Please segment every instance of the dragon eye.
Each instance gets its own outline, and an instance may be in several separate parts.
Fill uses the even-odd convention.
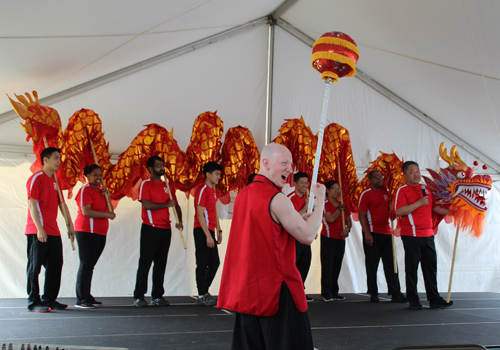
[[[466,175],[466,173],[464,172],[459,172],[458,174],[457,172],[457,177],[460,179],[464,179]]]

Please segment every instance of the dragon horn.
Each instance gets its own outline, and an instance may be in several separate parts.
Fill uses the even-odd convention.
[[[34,104],[34,102],[30,94],[26,92],[25,95],[28,99],[30,104],[30,106]]]
[[[440,145],[439,152],[440,157],[445,161],[451,166],[453,166],[453,159],[448,156],[447,154],[447,150],[448,149],[444,148],[444,143],[443,141]],[[454,147],[456,147],[455,145]]]
[[[26,120],[29,116],[29,113],[27,108],[24,104],[17,102],[13,100],[6,94],[9,99],[14,110],[21,118]]]
[[[467,167],[467,166],[463,160],[461,160],[459,155],[458,151],[455,151],[454,153],[454,157],[455,161],[461,164],[462,166]]]
[[[35,99],[35,103],[36,105],[40,105],[38,96],[37,91],[33,90],[32,93],[32,94]]]

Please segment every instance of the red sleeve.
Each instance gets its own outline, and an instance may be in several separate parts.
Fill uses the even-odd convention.
[[[206,187],[199,192],[197,197],[196,200],[196,204],[201,206],[205,208],[206,208],[207,191]]]
[[[368,192],[364,192],[361,196],[358,205],[358,211],[361,212],[367,213],[368,211],[368,200],[367,195],[368,197]]]
[[[42,187],[41,184],[39,177],[32,177],[31,179],[31,183],[28,183],[28,199],[32,198],[38,201],[39,201]]]
[[[138,201],[145,200],[151,201],[150,188],[149,183],[151,180],[147,181],[143,181],[141,185],[139,196]]]
[[[398,189],[398,190],[395,197],[395,206],[394,206],[396,210],[406,205],[407,205],[406,197],[404,193],[404,189],[402,187]]]
[[[82,207],[93,203],[94,201],[91,193],[91,189],[87,187],[86,188],[82,188],[82,196],[80,199],[80,203],[79,203]]]

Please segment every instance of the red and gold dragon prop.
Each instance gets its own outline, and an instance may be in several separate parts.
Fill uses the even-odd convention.
[[[452,147],[448,156],[444,143],[441,143],[439,151],[440,157],[450,165],[446,168],[441,168],[439,173],[431,169],[427,169],[432,177],[432,179],[424,176],[425,183],[431,188],[433,194],[437,199],[437,204],[449,206],[450,211],[449,215],[453,220],[456,227],[461,229],[470,231],[474,236],[479,237],[483,231],[484,225],[485,211],[487,210],[485,196],[487,192],[491,190],[492,180],[489,175],[474,175],[475,170],[467,166],[461,159],[459,154],[456,150],[456,146]]]
[[[190,143],[185,153],[181,150],[173,136],[173,130],[169,132],[160,125],[150,124],[136,136],[127,150],[120,154],[117,164],[112,163],[99,116],[91,110],[83,109],[74,113],[63,134],[59,116],[56,109],[39,105],[37,93],[33,91],[33,97],[27,93],[23,96],[16,95],[19,103],[9,98],[16,112],[25,122],[22,126],[28,135],[27,140],[32,139],[34,152],[38,158],[32,166],[32,172],[41,169],[39,154],[44,147],[43,138],[51,146],[61,148],[63,165],[58,171],[62,189],[71,190],[79,180],[84,182],[83,167],[94,163],[91,146],[95,148],[99,164],[103,170],[104,180],[112,199],[116,201],[126,196],[136,199],[138,189],[142,180],[150,177],[145,165],[150,156],[158,155],[164,159],[167,178],[174,188],[186,192],[190,191],[203,181],[201,166],[210,161],[220,162],[224,169],[222,178],[215,191],[223,203],[229,203],[229,191],[237,192],[245,186],[248,175],[259,171],[259,152],[251,133],[247,128],[239,126],[228,129],[222,145],[224,124],[214,111],[202,113],[195,119]],[[485,204],[484,194],[491,189],[491,178],[487,175],[478,175],[461,160],[455,146],[451,149],[449,157],[441,144],[439,155],[451,165],[439,173],[427,168],[433,179],[425,178],[426,183],[432,190],[439,204],[450,206],[450,215],[461,228],[471,230],[476,237],[483,231]],[[324,183],[333,179],[338,180],[339,166],[344,200],[352,212],[356,212],[359,196],[369,185],[367,175],[359,182],[352,153],[349,132],[342,126],[331,122],[325,129],[318,181]],[[279,128],[279,136],[272,141],[283,145],[291,151],[295,170],[312,175],[317,142],[317,137],[301,118],[288,120]],[[401,169],[403,163],[395,154],[382,153],[365,172],[375,169],[381,170],[391,200],[398,188],[406,182]]]
[[[39,154],[45,147],[43,139],[47,141],[49,146],[61,149],[62,164],[57,173],[61,181],[61,188],[69,191],[71,197],[71,190],[79,180],[84,182],[83,169],[87,166],[95,163],[92,152],[93,145],[103,173],[104,182],[110,193],[112,199],[116,201],[126,196],[136,199],[138,188],[142,180],[150,177],[145,164],[148,157],[157,155],[163,158],[167,177],[175,189],[188,192],[202,182],[203,176],[201,171],[202,165],[210,161],[220,162],[224,167],[223,178],[215,190],[222,202],[227,204],[230,200],[229,191],[238,191],[243,187],[249,175],[258,171],[260,154],[250,131],[246,128],[241,126],[230,128],[226,134],[224,146],[221,141],[225,125],[215,112],[206,112],[199,115],[194,122],[191,141],[185,153],[181,150],[173,136],[173,129],[170,133],[160,125],[150,124],[136,136],[127,150],[121,153],[116,164],[112,163],[108,145],[105,140],[100,118],[94,111],[85,109],[75,112],[68,122],[68,125],[63,134],[59,116],[56,110],[50,107],[40,106],[37,94],[33,92],[34,99],[30,94],[15,95],[19,102],[10,99],[15,111],[25,122],[22,126],[33,142],[33,150],[38,158],[32,167],[33,172],[41,169]]]

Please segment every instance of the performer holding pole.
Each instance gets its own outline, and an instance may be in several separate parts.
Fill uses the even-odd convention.
[[[55,174],[61,163],[60,150],[56,148],[48,147],[41,152],[41,157],[42,170],[32,175],[27,182],[28,202],[28,215],[26,229],[28,261],[27,273],[28,310],[32,312],[45,312],[66,309],[67,305],[56,301],[60,287],[63,258],[63,252],[60,232],[57,223],[57,207],[64,214],[68,208],[63,200],[55,180],[57,178]],[[44,292],[40,299],[39,282],[39,275],[43,265],[45,269],[45,281]],[[69,238],[74,239],[74,229],[70,217],[67,225]]]
[[[164,290],[163,286],[166,267],[171,238],[171,228],[169,208],[174,206],[180,218],[182,218],[181,210],[177,202],[174,194],[171,198],[165,183],[160,179],[165,173],[163,159],[157,156],[152,156],[147,161],[147,166],[152,178],[144,180],[141,184],[139,195],[139,200],[142,205],[142,217],[143,223],[141,228],[140,251],[134,296],[134,305],[137,307],[149,306],[144,297],[148,290],[148,276],[151,265],[153,262],[153,282],[150,305],[159,306],[166,306],[170,303],[163,298]],[[179,229],[182,229],[182,220],[175,226]]]
[[[365,255],[365,263],[367,279],[368,292],[370,295],[370,302],[379,302],[377,280],[377,273],[380,260],[382,259],[385,277],[388,287],[388,295],[392,296],[391,302],[406,302],[408,301],[401,291],[399,279],[397,272],[397,264],[394,258],[393,250],[394,240],[393,230],[389,226],[390,205],[388,192],[384,185],[384,177],[378,168],[368,172],[368,179],[370,187],[361,193],[358,204],[359,216],[359,220],[363,230],[363,248]]]
[[[327,196],[324,206],[323,219],[323,226],[321,232],[321,294],[326,302],[342,300],[346,298],[338,294],[339,292],[338,278],[341,270],[346,244],[345,240],[348,236],[352,225],[350,216],[350,212],[348,208],[338,200],[340,196],[341,190],[340,184],[336,180],[331,180],[325,184]],[[344,222],[338,218],[344,216]]]
[[[53,172],[55,183],[57,187],[57,191],[60,203],[64,203],[64,205],[61,209],[61,211],[65,220],[66,225],[68,232],[68,237],[70,240],[72,248],[72,250],[73,250],[77,249],[75,248],[74,239],[75,239],[74,232],[73,224],[72,223],[69,216],[70,216],[69,211],[64,201],[62,194],[56,174],[56,172]],[[48,143],[46,137],[43,138],[43,139],[45,147],[49,149]],[[73,233],[71,236],[70,231],[70,226]]]
[[[114,211],[110,201],[109,194],[109,193],[104,183],[104,181],[101,181],[101,185],[103,189],[103,191],[106,201],[110,213],[112,213]],[[99,165],[99,162],[96,154],[94,145],[92,140],[89,137],[89,143],[90,143],[94,159],[96,165]]]
[[[101,188],[103,171],[97,164],[93,164],[84,168],[84,174],[89,182],[81,188],[75,198],[79,208],[75,224],[76,236],[79,248],[79,253],[80,263],[77,275],[76,284],[76,291],[77,301],[74,307],[81,308],[92,308],[103,303],[94,298],[91,293],[91,285],[94,267],[98,261],[105,246],[109,224],[109,220],[113,220],[116,216],[115,214],[107,204],[107,191],[105,187]]]

